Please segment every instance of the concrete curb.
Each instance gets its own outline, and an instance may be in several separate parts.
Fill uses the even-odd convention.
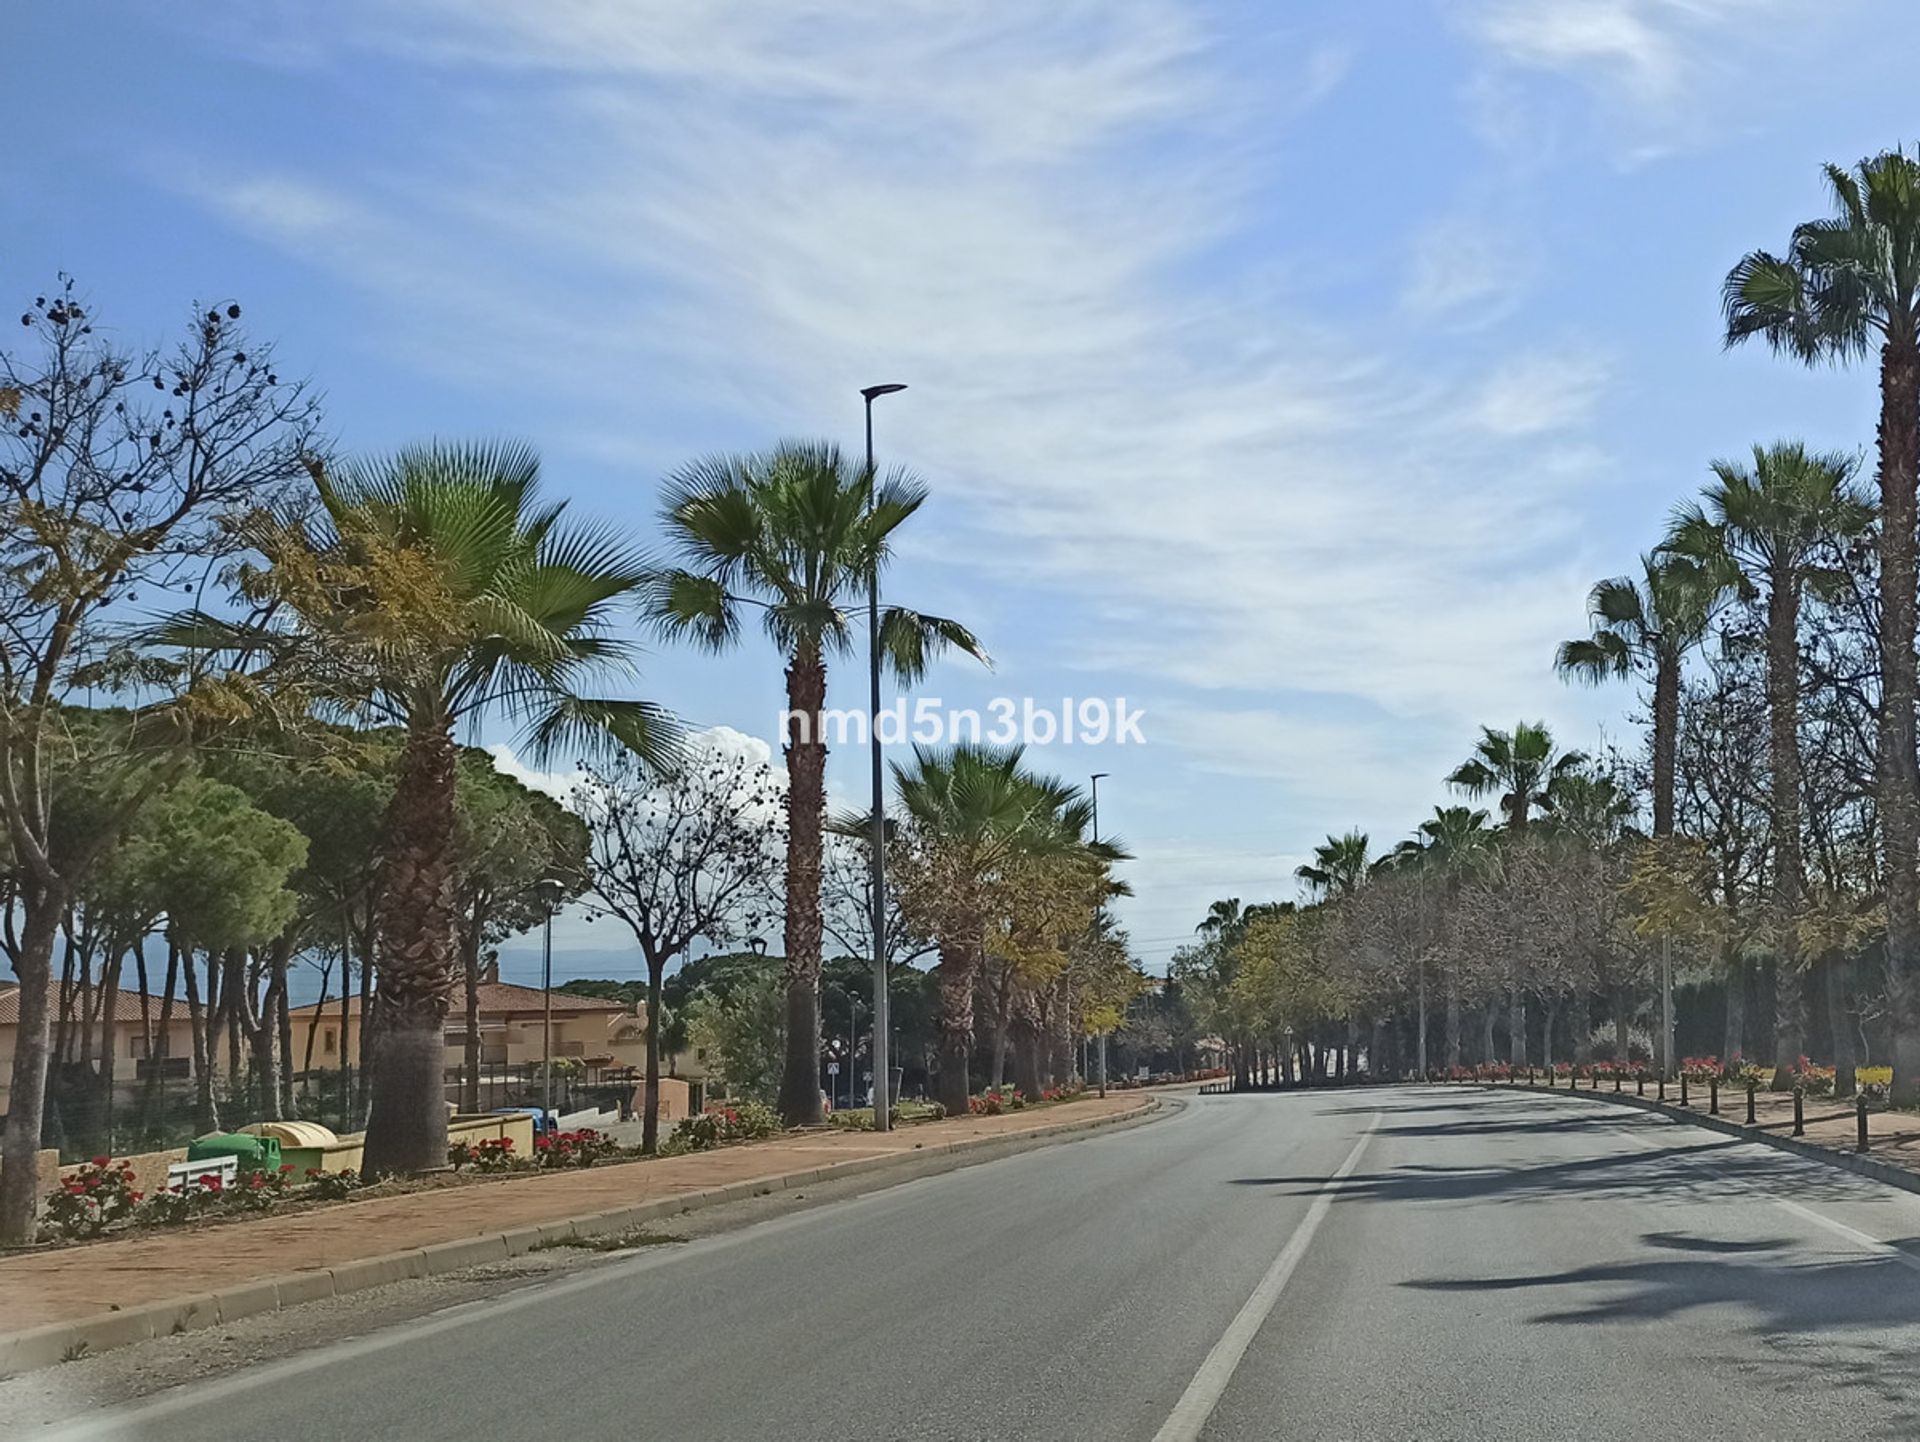
[[[1671,1102],[1604,1090],[1594,1092],[1527,1084],[1476,1082],[1465,1084],[1493,1092],[1528,1092],[1540,1095],[1575,1098],[1625,1106],[1659,1115],[1677,1124],[1694,1126],[1759,1144],[1847,1170],[1904,1191],[1920,1194],[1920,1174],[1858,1153],[1841,1151],[1769,1132]]]
[[[828,1164],[783,1175],[754,1178],[588,1214],[354,1260],[331,1268],[312,1269],[239,1283],[216,1292],[170,1298],[67,1322],[58,1322],[0,1336],[0,1379],[161,1337],[234,1322],[250,1316],[410,1279],[429,1277],[501,1261],[558,1240],[622,1232],[652,1222],[781,1191],[870,1174],[931,1157],[964,1156],[979,1163],[1096,1131],[1142,1124],[1166,1110],[1158,1096],[1147,1096],[1140,1107],[1103,1117],[1070,1121],[1006,1136],[982,1137],[918,1147],[908,1152]]]

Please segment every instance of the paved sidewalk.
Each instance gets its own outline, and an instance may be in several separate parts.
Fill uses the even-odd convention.
[[[764,1180],[776,1186],[800,1173],[880,1161],[1117,1119],[1152,1105],[1148,1093],[1129,1091],[1016,1113],[909,1125],[888,1134],[821,1131],[646,1163],[618,1164],[327,1206],[291,1215],[174,1232],[148,1231],[136,1237],[0,1258],[0,1325],[8,1334],[56,1323],[78,1322],[182,1297],[200,1296],[290,1274],[323,1273],[354,1262],[651,1203],[664,1203]]]

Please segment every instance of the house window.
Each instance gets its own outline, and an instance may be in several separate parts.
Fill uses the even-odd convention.
[[[326,1027],[323,1031],[322,1040],[322,1053],[329,1056],[336,1054],[337,1048],[337,1034],[335,1029]]]
[[[147,1038],[142,1034],[135,1033],[129,1036],[127,1046],[127,1055],[129,1059],[139,1060],[144,1059],[148,1056]]]

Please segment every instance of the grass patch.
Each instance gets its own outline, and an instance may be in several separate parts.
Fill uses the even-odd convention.
[[[560,1238],[538,1243],[529,1250],[536,1252],[564,1248],[602,1253],[611,1253],[638,1248],[679,1243],[683,1238],[668,1234],[644,1230]]]

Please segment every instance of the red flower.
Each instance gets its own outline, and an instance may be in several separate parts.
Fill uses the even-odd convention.
[[[90,1165],[96,1168],[104,1169],[108,1166],[111,1160],[110,1156],[106,1155],[93,1157],[90,1161]]]
[[[278,1169],[280,1173],[292,1173],[295,1169],[294,1164],[290,1163],[282,1163]]]

